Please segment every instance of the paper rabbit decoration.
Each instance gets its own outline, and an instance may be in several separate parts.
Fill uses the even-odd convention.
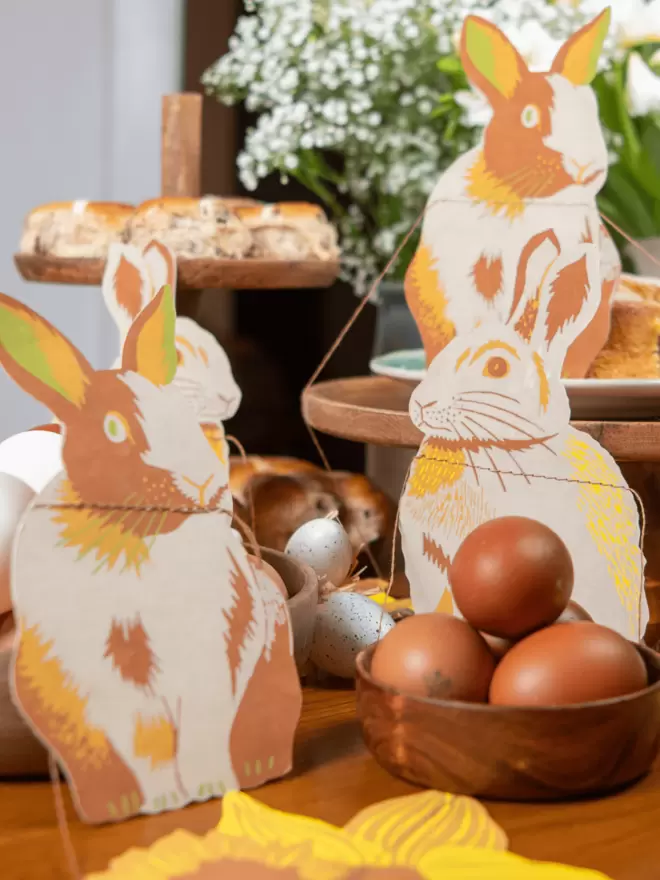
[[[602,294],[593,318],[569,348],[564,367],[566,377],[583,377],[609,334],[610,300],[622,267],[615,246],[600,220],[595,197],[606,181],[608,155],[599,120],[596,97],[589,84],[596,74],[598,57],[609,26],[609,8],[575,34],[561,48],[549,73],[530,72],[520,54],[494,24],[472,15],[465,20],[459,51],[467,77],[492,105],[493,115],[479,146],[459,157],[441,176],[427,204],[420,245],[406,277],[406,298],[420,331],[428,364],[455,335],[469,332],[482,321],[509,319],[521,290],[521,262],[549,230],[554,235],[560,253],[555,268],[554,295],[573,316],[580,312],[587,288],[599,288]],[[576,261],[573,250],[579,242],[600,254],[600,263],[591,261],[590,271],[581,255]]]
[[[50,408],[63,425],[63,471],[44,490],[28,510],[16,537],[12,570],[12,596],[19,634],[12,670],[13,697],[21,714],[65,770],[80,818],[97,823],[175,808],[241,787],[254,787],[291,769],[292,741],[302,703],[292,651],[291,628],[281,586],[262,565],[255,565],[234,533],[221,499],[228,493],[226,470],[201,431],[195,413],[172,383],[177,365],[174,300],[166,286],[142,310],[126,335],[120,369],[95,371],[80,352],[48,322],[22,304],[0,294],[0,363],[20,387]]]
[[[410,473],[401,503],[400,522],[403,549],[414,609],[420,613],[435,610],[454,611],[447,569],[463,539],[481,523],[501,516],[524,516],[544,522],[562,538],[571,553],[575,571],[574,598],[590,612],[596,621],[634,639],[641,637],[649,617],[643,587],[644,560],[640,548],[640,531],[636,502],[614,460],[592,437],[571,427],[569,401],[559,374],[565,353],[590,320],[590,309],[583,309],[578,319],[562,322],[553,320],[555,277],[548,269],[559,254],[555,241],[545,240],[525,263],[523,292],[509,321],[491,322],[455,337],[433,360],[427,375],[411,396],[410,417],[425,437]],[[599,256],[593,251],[583,254],[589,272]],[[590,295],[597,305],[600,292]]]
[[[207,438],[228,468],[228,452],[222,423],[235,416],[241,401],[241,392],[233,376],[229,360],[224,350],[212,334],[202,328],[192,319],[177,316],[176,325],[177,370],[173,383],[193,406]],[[176,258],[173,252],[161,242],[153,240],[142,250],[132,245],[114,244],[110,246],[102,287],[106,305],[118,328],[122,345],[133,322],[141,311],[166,283],[170,286],[176,300]]]

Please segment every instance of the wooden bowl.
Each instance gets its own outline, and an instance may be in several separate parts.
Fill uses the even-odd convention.
[[[417,698],[380,685],[369,674],[374,645],[357,657],[357,711],[366,744],[377,760],[393,774],[426,787],[485,798],[527,801],[549,801],[604,794],[634,782],[650,770],[660,748],[660,656],[646,647],[636,646],[648,668],[650,685],[642,691],[616,699],[563,707],[519,708]]]
[[[318,577],[309,566],[281,552],[261,547],[262,558],[274,568],[283,580],[289,594],[288,606],[293,633],[295,661],[298,669],[301,673],[310,655],[315,624],[318,602]]]

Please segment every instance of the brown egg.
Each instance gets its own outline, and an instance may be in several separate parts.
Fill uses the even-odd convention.
[[[480,634],[488,646],[497,662],[510,650],[514,643],[510,640],[505,639],[482,632]]]
[[[430,698],[484,702],[487,698],[488,690],[495,666],[495,660],[484,640],[468,623],[452,616],[439,613],[431,613],[412,616],[402,620],[379,642],[372,659],[371,674],[376,681],[407,694]]]
[[[643,689],[648,683],[647,671],[643,659],[634,646],[614,631],[591,622],[576,622],[553,625],[533,634],[514,646],[501,661],[494,674],[490,689],[490,702],[497,705],[516,706],[554,706],[596,701],[617,697]]]
[[[569,552],[562,540],[548,527],[537,521],[521,517],[504,517],[487,522],[477,528],[463,541],[454,558],[449,574],[454,600],[461,613],[476,629],[503,638],[516,639],[554,622],[566,607],[573,589],[573,566]]]
[[[589,614],[582,606],[572,600],[571,600],[556,622],[557,623],[584,622],[593,622],[593,618]]]

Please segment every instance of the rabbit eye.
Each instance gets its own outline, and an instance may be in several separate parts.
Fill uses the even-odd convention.
[[[117,412],[110,412],[105,415],[103,426],[105,434],[110,441],[117,444],[122,443],[128,439],[130,435],[128,424],[122,415]]]
[[[497,356],[489,358],[487,362],[482,375],[493,378],[503,378],[509,373],[510,367],[508,362],[502,357]]]
[[[539,108],[535,105],[528,105],[523,109],[521,117],[524,127],[529,128],[534,128],[538,126],[540,121],[540,113]]]

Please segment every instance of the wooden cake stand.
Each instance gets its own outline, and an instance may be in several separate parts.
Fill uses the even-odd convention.
[[[309,260],[301,261],[246,259],[179,258],[177,292],[185,294],[177,302],[180,315],[194,316],[201,291],[207,289],[254,289],[267,290],[329,287],[337,277],[340,264],[336,261]],[[201,191],[202,95],[192,93],[167,95],[163,99],[161,154],[162,174],[161,190],[163,196],[174,197],[181,196],[200,197]],[[106,264],[104,259],[71,259],[17,253],[14,258],[18,271],[25,280],[40,283],[100,286]]]
[[[414,385],[405,381],[378,376],[368,376],[320,382],[307,389],[302,395],[302,413],[308,425],[322,433],[357,442],[382,446],[418,449],[423,436],[411,421],[408,412],[409,401]],[[660,469],[651,466],[660,462],[660,421],[593,421],[572,421],[574,427],[593,436],[618,462],[628,483],[641,497],[646,515],[644,549],[647,561],[645,575],[651,622],[646,633],[646,642],[657,649],[660,644]]]
[[[323,433],[358,442],[395,447],[418,448],[423,436],[410,419],[408,412],[409,400],[414,386],[409,382],[378,376],[370,376],[336,380],[318,383],[304,393],[302,401],[303,415],[310,426]],[[660,462],[660,421],[574,421],[573,426],[591,435],[618,461]]]

